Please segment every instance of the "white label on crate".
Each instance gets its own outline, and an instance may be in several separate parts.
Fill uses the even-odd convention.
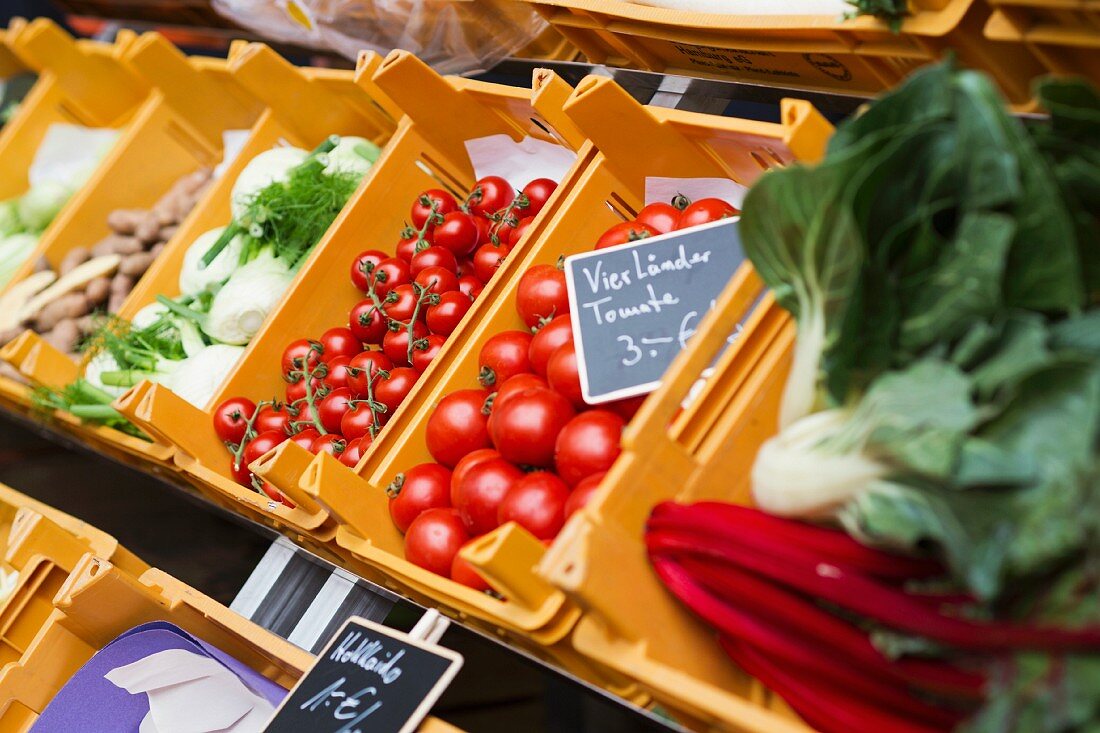
[[[28,181],[32,188],[47,183],[55,183],[76,188],[91,175],[102,158],[110,149],[120,135],[120,131],[112,128],[92,128],[76,125],[56,123],[48,128],[37,150],[33,161],[28,170]]]
[[[559,183],[576,161],[576,153],[563,146],[528,136],[517,142],[504,133],[465,141],[465,146],[477,179],[492,175],[503,177],[517,190],[521,189],[534,179],[547,178]]]
[[[239,154],[248,140],[251,131],[248,129],[233,129],[223,131],[223,156],[222,160],[215,168],[213,174],[215,179],[220,178],[228,167],[230,166]]]
[[[740,210],[748,188],[729,179],[723,178],[683,178],[647,177],[645,184],[645,204],[659,202],[669,203],[678,195],[682,195],[693,201],[705,198],[720,198]]]

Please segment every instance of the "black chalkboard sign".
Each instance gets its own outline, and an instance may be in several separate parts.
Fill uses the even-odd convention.
[[[568,257],[565,262],[573,332],[584,398],[590,405],[647,393],[657,388],[663,375],[745,259],[740,240],[737,219],[726,219],[706,225]]]
[[[407,635],[358,617],[348,620],[319,655],[316,661],[284,700],[265,729],[266,733],[409,733],[415,730],[462,665],[462,657],[455,652],[411,638]]]

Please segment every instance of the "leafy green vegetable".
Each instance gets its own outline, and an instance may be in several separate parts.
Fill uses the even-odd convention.
[[[824,160],[815,167],[796,166],[764,176],[747,196],[741,226],[745,251],[779,301],[798,321],[799,333],[781,414],[781,433],[760,450],[753,473],[755,499],[766,511],[809,518],[832,517],[864,542],[915,552],[938,551],[960,585],[981,601],[990,615],[1072,625],[1100,623],[1100,349],[1100,95],[1079,80],[1045,81],[1038,92],[1052,115],[1026,125],[1009,114],[986,77],[943,64],[926,68],[837,130]],[[1100,730],[1100,658],[1083,655],[1061,659],[1035,654],[1003,662],[1012,673],[994,677],[998,694],[966,728],[971,732]],[[1071,615],[1070,587],[1093,595],[1086,614]]]
[[[893,31],[898,31],[905,17],[909,15],[907,0],[848,0],[848,4],[854,7],[848,17],[856,17],[860,15],[871,15],[886,22]]]

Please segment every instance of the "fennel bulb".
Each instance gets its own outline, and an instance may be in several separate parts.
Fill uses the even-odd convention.
[[[198,236],[186,251],[179,275],[179,289],[182,294],[194,296],[214,285],[222,283],[237,269],[245,244],[242,236],[233,237],[228,244],[207,266],[203,267],[201,259],[219,238],[226,227],[217,227]]]
[[[203,331],[213,339],[224,344],[245,345],[260,328],[293,280],[293,271],[269,249],[265,247],[257,257],[235,271],[215,296],[203,324]]]
[[[172,373],[160,379],[160,383],[167,387],[184,400],[201,410],[213,397],[221,383],[235,365],[244,351],[244,347],[222,344],[215,344],[205,348],[177,363]]]
[[[45,181],[31,188],[17,200],[18,217],[29,232],[39,232],[45,229],[59,212],[71,196],[73,192],[69,187],[62,183],[55,181]]]
[[[337,172],[351,173],[363,176],[377,160],[382,150],[370,141],[364,138],[353,136],[342,136],[332,150],[325,154],[326,165],[322,172],[328,175],[332,175]]]
[[[102,375],[106,372],[114,372],[120,370],[120,365],[108,351],[100,351],[93,356],[86,365],[83,377],[86,382],[115,397],[120,397],[128,388],[123,386],[108,385],[103,382]]]
[[[305,161],[310,153],[297,147],[286,146],[273,148],[254,157],[240,173],[232,189],[231,196],[231,212],[234,220],[241,219],[247,211],[249,202],[255,194],[274,182],[285,182],[289,177],[291,170]]]
[[[0,201],[0,238],[4,238],[24,231],[24,225],[19,216],[17,200],[13,199],[12,200]]]
[[[151,326],[163,316],[170,312],[167,307],[158,302],[154,302],[140,309],[131,319],[131,329],[137,331],[146,329]]]

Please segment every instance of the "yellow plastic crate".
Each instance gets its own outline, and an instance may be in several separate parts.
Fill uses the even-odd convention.
[[[13,593],[0,603],[0,665],[18,659],[52,610],[52,598],[83,555],[92,552],[110,559],[126,572],[139,574],[149,567],[126,550],[111,536],[85,523],[0,484],[0,567],[6,573],[19,573]]]
[[[557,588],[531,572],[545,552],[541,542],[511,523],[483,537],[463,553],[506,600],[502,601],[416,567],[403,558],[403,539],[390,520],[385,488],[397,473],[431,459],[424,440],[426,423],[439,399],[454,391],[477,385],[477,355],[483,343],[497,332],[524,327],[513,307],[519,278],[532,264],[553,264],[560,256],[591,250],[602,231],[642,208],[646,176],[693,177],[721,176],[749,184],[766,169],[798,159],[813,160],[821,155],[832,127],[806,102],[786,102],[779,125],[641,106],[611,80],[592,77],[583,81],[564,105],[565,112],[590,142],[580,151],[586,165],[567,179],[568,200],[551,216],[521,259],[517,258],[466,317],[475,326],[461,330],[440,367],[428,370],[416,395],[404,403],[357,467],[358,479],[326,455],[316,459],[302,485],[341,522],[335,541],[358,559],[383,571],[392,585],[431,599],[449,613],[473,619],[510,639],[554,646],[547,651],[571,664],[574,651],[568,635],[582,609]],[[723,301],[736,319],[758,295],[762,285],[747,266],[735,278]],[[606,679],[630,677],[629,670],[612,670],[597,659],[586,663]],[[704,347],[693,342],[692,353]]]
[[[982,35],[991,10],[986,0],[910,0],[911,14],[894,33],[885,22],[866,16],[849,20],[832,15],[728,15],[680,11],[615,0],[522,0],[531,5],[591,61],[616,66],[625,66],[666,73],[739,80],[770,85],[870,95],[892,87],[911,71],[953,49],[963,64],[988,71],[1012,101],[1020,104],[1030,100],[1029,81],[1043,70],[1037,59],[1013,44],[998,43]]]
[[[152,569],[135,578],[104,559],[89,554],[82,557],[53,600],[53,610],[19,659],[5,665],[0,672],[0,733],[25,733],[69,678],[101,648],[131,627],[154,621],[166,621],[211,644],[276,683],[290,689],[313,662],[314,656],[247,620],[161,571]],[[458,729],[431,717],[420,726],[421,733],[459,733]]]
[[[0,29],[0,79],[7,79],[17,74],[25,72],[29,69],[20,61],[18,57],[11,49],[8,44],[8,37],[9,33],[7,29]]]
[[[11,121],[0,132],[0,201],[22,195],[28,187],[27,173],[40,144],[50,126],[57,123],[79,124],[87,126],[121,128],[130,122],[149,92],[144,81],[127,70],[121,58],[136,38],[132,32],[122,32],[114,45],[74,39],[50,20],[41,18],[30,22],[15,18],[4,33],[5,58],[37,73],[38,78]],[[28,391],[24,384],[0,375],[0,400],[10,405],[27,405]],[[43,236],[48,236],[65,213],[76,205],[71,200]]]
[[[245,91],[230,75],[226,61],[212,58],[187,58],[159,34],[147,33],[129,45],[121,60],[130,71],[152,85],[152,91],[87,184],[77,193],[39,241],[36,251],[11,280],[12,285],[33,272],[35,262],[42,256],[55,268],[73,248],[88,246],[108,234],[107,215],[115,209],[148,209],[177,179],[200,168],[214,166],[222,157],[222,132],[233,129],[249,129],[263,111],[260,102]],[[31,383],[61,388],[75,380],[81,369],[45,342],[26,335],[34,346],[21,343],[11,349],[0,349],[0,356],[17,368]],[[145,441],[102,426],[86,425],[62,410],[53,414],[74,434],[90,442],[116,447],[123,451],[165,463],[170,459],[171,446]]]
[[[210,411],[225,398],[241,394],[257,401],[282,396],[285,388],[278,365],[285,346],[296,338],[317,337],[330,327],[346,325],[348,311],[363,298],[346,275],[353,258],[366,247],[391,249],[404,225],[410,203],[421,190],[442,186],[465,191],[475,182],[464,144],[465,140],[492,134],[531,135],[546,139],[556,124],[538,111],[530,90],[439,75],[407,52],[394,52],[375,70],[360,64],[358,81],[375,87],[405,113],[391,143],[302,269],[286,297],[248,347],[247,352],[204,411],[191,408],[162,388],[152,387],[142,405],[147,425],[178,445],[177,460],[188,475],[246,507],[262,521],[285,530],[331,558],[336,525],[327,512],[298,487],[298,480],[314,456],[287,443],[257,471],[285,492],[296,505],[293,510],[233,481],[230,472],[230,455],[213,432]],[[562,80],[543,74],[535,96],[563,96],[570,89]],[[554,195],[531,227],[537,229],[561,199]],[[490,284],[482,298],[492,298]],[[436,361],[446,361],[446,347]],[[560,103],[547,106],[560,112]],[[571,129],[560,133],[568,139]]]
[[[240,154],[194,209],[121,307],[119,315],[128,319],[160,294],[171,297],[178,294],[178,273],[187,248],[201,232],[230,221],[229,196],[236,177],[251,158],[283,139],[311,149],[332,131],[354,131],[376,140],[383,140],[394,123],[355,84],[349,72],[300,72],[261,44],[235,44],[228,60],[186,58],[160,37],[150,33],[136,43],[126,59],[135,70],[156,81],[157,88],[106,167],[122,176],[126,167],[150,171],[156,182],[139,202],[129,189],[109,191],[107,172],[103,169],[81,194],[89,199],[88,206],[67,222],[65,245],[70,248],[89,241],[83,234],[94,221],[98,231],[105,227],[106,212],[118,206],[120,196],[129,196],[126,208],[151,204],[178,176],[221,158],[221,132],[227,129],[250,129],[249,137]],[[82,369],[40,339],[28,335],[0,350],[0,355],[33,381],[53,386],[63,386],[79,376]],[[59,423],[81,438],[110,451],[119,451],[171,468],[174,445],[151,430],[152,443],[107,427],[84,425],[67,413],[58,413]],[[149,384],[128,392],[122,404],[136,407]]]
[[[1100,84],[1100,3],[1096,0],[990,0],[995,10],[985,26],[985,36],[996,41],[1010,41],[1022,44],[1052,72],[1059,74],[1083,75],[1096,84]]]

